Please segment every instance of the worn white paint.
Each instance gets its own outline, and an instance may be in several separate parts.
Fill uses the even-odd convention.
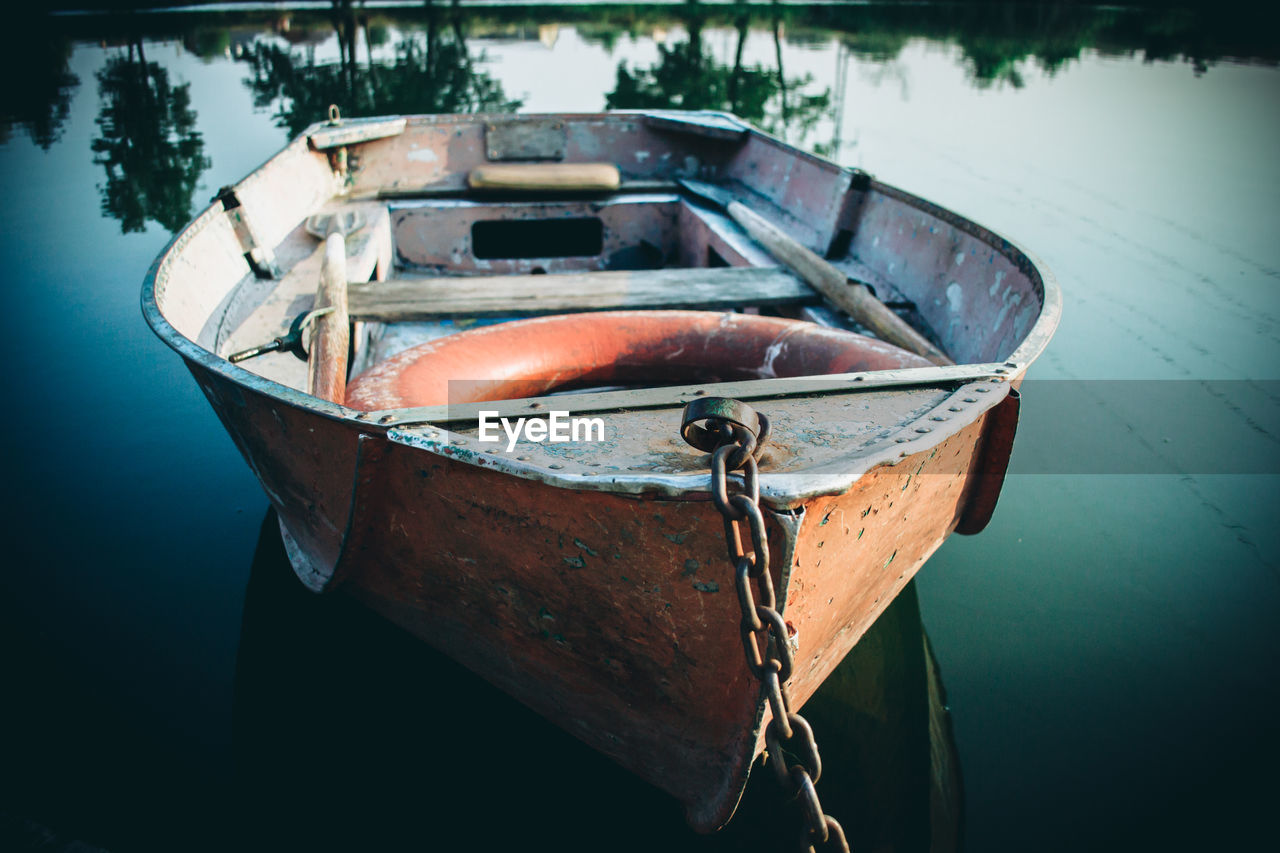
[[[1015,306],[1021,303],[1023,299],[1023,294],[1010,289],[1005,292],[1002,302],[1002,306],[1000,310],[997,314],[991,327],[993,331],[998,331],[1004,322],[1010,310]]]

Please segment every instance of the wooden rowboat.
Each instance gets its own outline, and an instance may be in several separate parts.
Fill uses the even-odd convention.
[[[156,333],[182,356],[277,510],[290,559],[303,584],[316,591],[340,587],[684,802],[693,828],[709,832],[731,817],[771,715],[765,693],[746,665],[722,516],[710,499],[709,455],[680,440],[684,404],[711,396],[745,402],[770,421],[758,481],[773,582],[795,665],[788,686],[793,708],[809,697],[951,531],[978,532],[993,512],[1014,436],[1018,382],[1057,326],[1061,300],[1053,277],[1014,244],[942,208],[793,148],[722,114],[619,112],[599,115],[402,117],[318,123],[239,184],[228,188],[161,253],[143,285],[143,312]],[[480,415],[547,423],[558,408],[599,421],[599,432],[568,440],[487,441]],[[229,355],[288,335],[291,325],[312,340],[307,361],[279,351],[233,364]],[[889,341],[898,322],[924,358],[846,329],[859,328],[832,306],[846,307]]]

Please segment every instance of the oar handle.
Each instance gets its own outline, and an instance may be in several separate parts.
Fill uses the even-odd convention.
[[[877,299],[865,285],[851,281],[843,272],[740,202],[734,201],[727,206],[728,215],[753,239],[830,301],[883,340],[914,352],[937,365],[953,365],[951,359]]]

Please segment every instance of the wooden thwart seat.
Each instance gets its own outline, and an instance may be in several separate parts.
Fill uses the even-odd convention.
[[[609,271],[543,275],[452,277],[399,277],[379,282],[350,284],[348,295],[348,308],[351,319],[390,322],[426,321],[438,318],[531,315],[610,310],[674,308],[707,309],[813,303],[821,300],[811,287],[782,267],[720,267],[716,268],[678,268],[643,271]]]

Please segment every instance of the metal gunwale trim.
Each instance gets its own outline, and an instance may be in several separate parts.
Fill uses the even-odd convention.
[[[933,447],[973,423],[1008,395],[1014,370],[1009,370],[1010,377],[995,376],[962,385],[932,408],[871,444],[838,459],[842,463],[837,470],[788,472],[760,473],[761,498],[774,510],[791,509],[812,498],[843,493],[874,467],[895,465],[905,457]],[[706,493],[705,470],[697,469],[681,475],[638,471],[606,473],[574,473],[525,462],[481,447],[476,437],[464,436],[431,425],[411,428],[392,427],[386,432],[389,440],[458,461],[563,488],[672,499],[687,499],[690,495]],[[914,428],[940,414],[946,414],[946,425],[922,434],[913,433]],[[998,391],[980,395],[975,403],[965,404],[963,398],[974,394],[980,386]],[[912,436],[904,444],[895,440],[907,434]],[[960,413],[950,412],[948,407],[961,407]]]
[[[710,395],[747,400],[864,392],[884,388],[894,388],[991,378],[1009,372],[1010,368],[1001,363],[983,363],[971,365],[932,366],[916,368],[695,384],[625,391],[609,391],[569,396],[559,395],[365,412],[357,418],[393,427],[421,424],[440,424],[477,420],[480,410],[497,411],[500,416],[520,415],[535,417],[558,405],[566,405],[576,413],[680,407],[693,400]]]

